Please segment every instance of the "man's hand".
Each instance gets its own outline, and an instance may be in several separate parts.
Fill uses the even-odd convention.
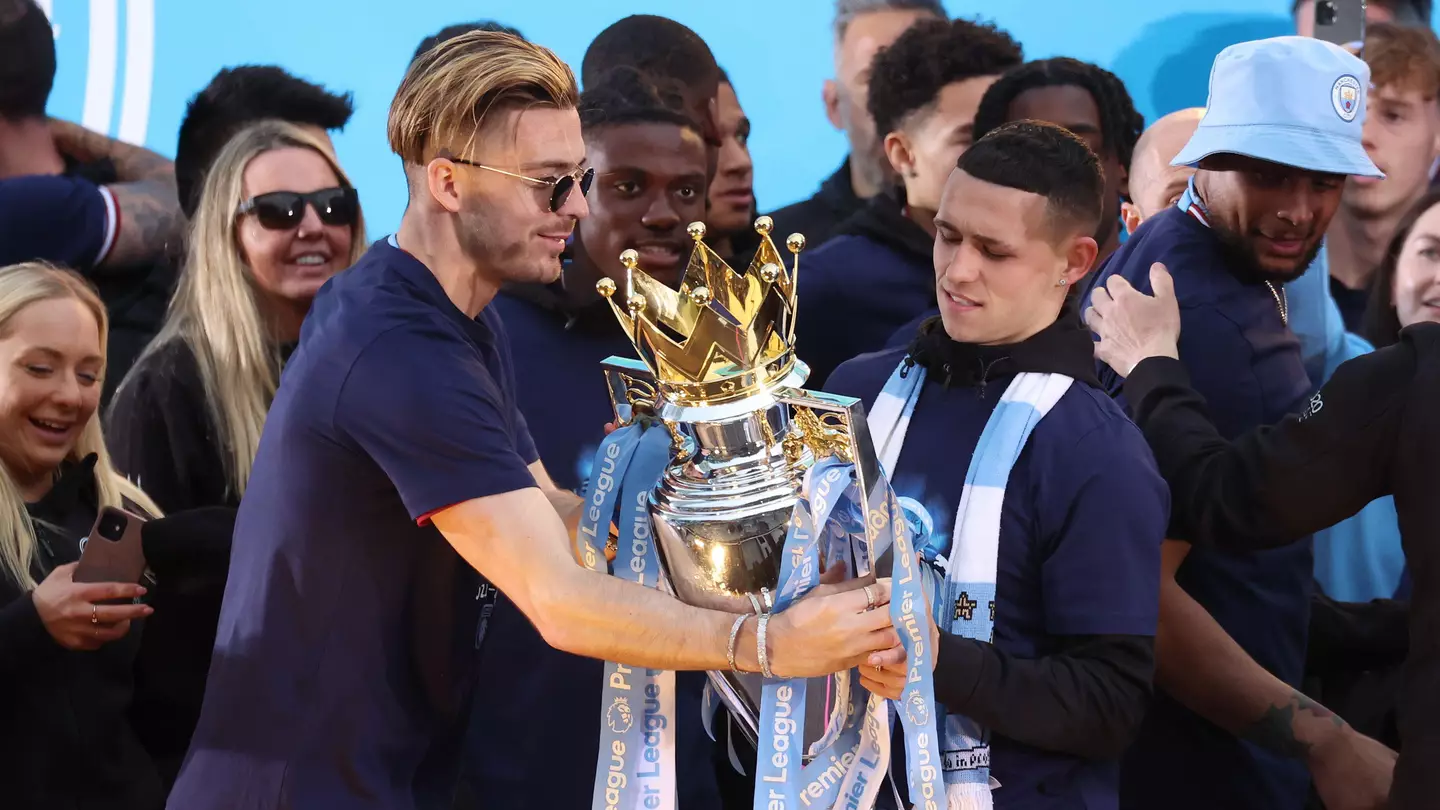
[[[1085,323],[1101,338],[1095,348],[1096,357],[1106,363],[1120,376],[1125,377],[1145,358],[1157,356],[1178,358],[1178,340],[1180,333],[1180,319],[1171,276],[1163,264],[1155,262],[1149,271],[1154,296],[1148,296],[1136,290],[1120,275],[1111,276],[1104,287],[1097,287],[1092,294],[1091,305],[1085,312]]]
[[[891,593],[890,579],[880,579],[868,589],[874,595],[875,607],[871,610],[865,591],[851,583],[840,585],[822,584],[781,613],[775,614],[769,619],[767,648],[772,671],[779,677],[816,677],[852,668],[864,662],[873,651],[890,649],[898,643],[898,637],[891,626],[888,607]],[[739,644],[744,644],[747,636],[753,649],[755,622],[745,622]]]
[[[901,643],[891,648],[873,653],[859,669],[861,683],[867,690],[893,700],[898,700],[903,692],[908,675],[908,665],[907,651]],[[939,627],[934,623],[929,593],[922,589],[925,601],[923,613],[928,630],[933,669],[938,663]],[[917,553],[917,564],[923,564],[923,558]]]
[[[1397,754],[1386,746],[1347,727],[1343,733],[1312,749],[1308,757],[1308,763],[1317,792],[1327,810],[1383,810],[1387,805]]]

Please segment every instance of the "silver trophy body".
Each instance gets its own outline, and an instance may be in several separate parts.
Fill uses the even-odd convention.
[[[641,410],[662,420],[674,435],[678,458],[668,467],[649,500],[662,563],[674,595],[690,605],[734,613],[769,611],[778,583],[782,550],[805,473],[820,456],[837,455],[854,462],[860,493],[868,502],[881,478],[860,401],[801,389],[809,370],[800,361],[779,385],[759,388],[741,399],[714,406],[677,405],[657,395],[650,369],[640,361],[613,357],[603,363],[618,422],[627,423]],[[709,672],[712,684],[752,746],[758,738],[762,676],[727,672]],[[813,679],[807,693],[806,749],[823,734],[827,713],[825,679]],[[857,588],[875,581],[880,562],[867,546],[852,549],[848,584]]]

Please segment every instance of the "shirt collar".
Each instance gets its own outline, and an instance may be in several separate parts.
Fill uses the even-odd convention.
[[[1177,207],[1183,212],[1193,217],[1203,225],[1209,228],[1208,211],[1195,186],[1195,178],[1193,174],[1189,179],[1186,189],[1177,203]]]

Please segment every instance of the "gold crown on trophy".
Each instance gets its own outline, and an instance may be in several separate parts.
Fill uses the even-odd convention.
[[[691,406],[720,404],[762,391],[786,379],[795,368],[794,341],[798,256],[806,244],[801,234],[789,235],[785,245],[796,258],[788,271],[770,235],[774,221],[763,215],[754,223],[762,241],[747,271],[739,274],[702,241],[706,233],[704,223],[692,223],[687,230],[695,244],[678,291],[654,279],[638,268],[638,254],[628,249],[619,257],[626,268],[625,289],[617,301],[617,283],[608,277],[597,282],[597,291],[608,299],[620,323],[653,374],[660,395],[677,404]]]

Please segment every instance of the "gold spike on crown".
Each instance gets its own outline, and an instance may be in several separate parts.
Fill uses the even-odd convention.
[[[805,237],[794,233],[785,242],[795,259],[788,271],[770,235],[774,222],[764,215],[754,223],[762,241],[746,273],[738,273],[704,243],[705,225],[696,221],[687,228],[695,244],[678,291],[657,281],[639,269],[637,252],[628,249],[619,257],[626,268],[625,291],[616,300],[617,284],[607,277],[597,282],[597,291],[608,299],[623,328],[654,375],[660,395],[680,406],[716,405],[766,390],[781,382],[793,371],[798,255],[805,247]]]

